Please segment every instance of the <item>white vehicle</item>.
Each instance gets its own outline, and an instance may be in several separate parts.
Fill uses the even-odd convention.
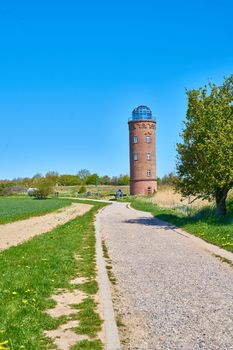
[[[33,195],[34,197],[35,193],[39,190],[36,188],[30,188],[27,190],[27,194],[32,197]]]

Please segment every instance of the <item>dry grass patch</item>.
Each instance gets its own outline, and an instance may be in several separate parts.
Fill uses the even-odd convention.
[[[207,200],[204,200],[198,199],[194,201],[195,197],[191,196],[187,198],[182,197],[181,193],[176,192],[174,188],[171,186],[161,186],[158,190],[158,191],[154,196],[149,199],[151,202],[160,206],[170,208],[180,206],[186,206],[192,209],[201,208],[208,206],[214,203]]]

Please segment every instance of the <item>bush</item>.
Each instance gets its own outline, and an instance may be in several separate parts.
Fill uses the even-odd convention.
[[[80,194],[86,193],[86,191],[87,191],[85,186],[81,186],[78,192]]]
[[[14,194],[11,191],[12,184],[10,183],[0,183],[0,196],[6,196]]]
[[[53,193],[53,183],[47,179],[43,178],[42,179],[38,179],[35,184],[35,191],[33,192],[33,196],[37,199],[44,199],[48,197],[49,195]]]

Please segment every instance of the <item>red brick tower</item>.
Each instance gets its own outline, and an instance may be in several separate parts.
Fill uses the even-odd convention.
[[[156,164],[155,141],[156,122],[152,115],[151,110],[145,106],[139,106],[132,111],[132,119],[128,122],[129,128],[130,159],[130,195],[151,195],[157,190],[156,173]]]

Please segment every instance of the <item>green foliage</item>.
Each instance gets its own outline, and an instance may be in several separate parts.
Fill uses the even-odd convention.
[[[24,178],[17,178],[12,181],[10,181],[13,185],[17,185],[21,186],[26,187],[26,188],[31,187],[32,181],[33,183],[33,178],[26,177]]]
[[[103,256],[105,260],[108,277],[111,283],[114,285],[116,284],[116,279],[113,273],[112,268],[112,263],[108,253],[108,250],[105,242],[102,238],[102,246]]]
[[[0,181],[0,196],[1,194],[1,188],[1,184],[5,186],[8,184],[20,186],[28,188],[34,188],[37,181],[45,179],[52,183],[53,185],[67,186],[93,185],[98,185],[129,186],[129,176],[124,174],[117,176],[113,176],[111,179],[107,174],[101,177],[95,173],[91,174],[87,169],[81,169],[77,175],[68,174],[64,174],[59,176],[58,172],[54,171],[50,171],[45,174],[45,176],[39,173],[35,174],[32,178],[18,178],[13,181],[8,180]]]
[[[125,174],[121,174],[119,177],[118,181],[118,185],[123,185],[121,186],[129,185],[130,181],[130,180],[129,176]]]
[[[157,177],[157,182],[158,186],[174,186],[176,182],[177,177],[176,176],[173,172],[171,172],[167,175],[165,175],[161,178]]]
[[[53,183],[50,179],[44,178],[38,178],[38,179],[34,181],[34,185],[36,189],[34,192],[33,196],[37,199],[44,199],[48,197],[49,195],[53,194]]]
[[[113,177],[111,181],[113,183],[111,184],[122,186],[129,185],[130,181],[130,180],[129,176],[125,174],[121,174],[121,175]]]
[[[58,181],[59,176],[58,172],[52,171],[50,171],[46,173],[45,177],[55,185]]]
[[[105,175],[101,177],[100,176],[99,181],[100,185],[107,185],[111,184],[111,178],[107,175]]]
[[[226,210],[225,203],[228,191],[233,187],[233,107],[233,75],[229,78],[225,79],[223,85],[218,87],[214,83],[199,89],[187,91],[188,101],[188,107],[185,125],[182,135],[183,142],[177,144],[178,157],[177,162],[177,169],[178,179],[176,185],[181,192],[185,196],[193,195],[200,198],[215,198],[217,206],[217,214],[225,214]]]
[[[11,222],[28,218],[33,216],[37,216],[45,214],[59,209],[69,205],[72,203],[72,200],[66,199],[60,199],[54,198],[43,200],[38,201],[32,198],[22,197],[4,197],[0,199],[0,224],[3,224]]]
[[[43,335],[45,330],[56,329],[65,319],[54,319],[47,314],[45,310],[54,306],[51,296],[56,293],[57,289],[74,289],[74,285],[70,285],[69,281],[76,276],[85,277],[92,280],[81,286],[89,296],[79,307],[80,313],[77,309],[77,314],[73,315],[75,319],[79,319],[79,326],[74,330],[78,333],[90,335],[93,340],[84,342],[82,347],[74,348],[98,350],[102,349],[102,344],[98,339],[98,335],[101,325],[101,320],[96,311],[96,304],[94,299],[97,289],[92,287],[96,277],[95,248],[95,234],[93,220],[98,209],[104,206],[100,203],[94,204],[94,208],[86,214],[57,228],[50,232],[36,237],[29,241],[16,247],[11,248],[0,253],[1,262],[0,267],[1,278],[0,283],[0,343],[7,340],[10,350],[28,349],[35,350],[45,350],[51,347],[51,341]],[[76,255],[80,256],[80,260],[75,259]]]
[[[71,350],[102,350],[103,348],[103,346],[100,340],[88,341],[90,340],[82,340],[84,341],[80,341],[78,344],[71,348]]]
[[[90,175],[86,178],[86,184],[89,185],[98,185],[99,181],[99,176],[95,173]]]
[[[10,194],[10,188],[15,184],[11,182],[3,182],[1,183],[0,184],[0,196],[6,196]]]
[[[87,191],[87,190],[85,186],[81,186],[78,192],[80,194],[86,193]]]
[[[80,180],[79,176],[75,175],[63,174],[65,175],[60,175],[58,179],[59,184],[63,186],[71,186],[80,185],[81,183],[81,178]]]
[[[87,177],[91,175],[90,171],[86,169],[81,169],[77,174],[78,178],[79,177],[83,183],[85,183],[87,178]]]

